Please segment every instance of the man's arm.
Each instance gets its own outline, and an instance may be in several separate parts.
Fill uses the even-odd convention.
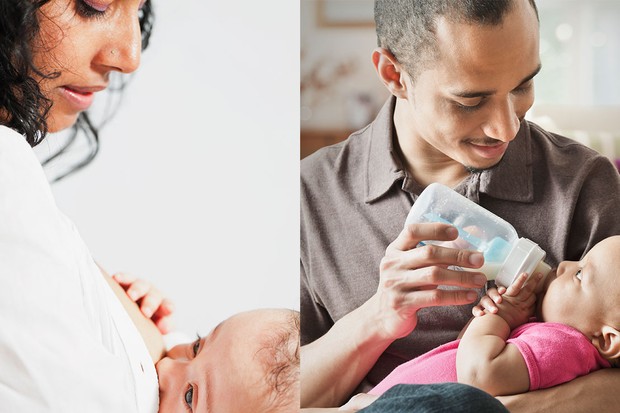
[[[380,268],[381,275],[377,293],[361,306],[335,323],[327,333],[315,341],[302,347],[301,378],[301,407],[331,407],[341,405],[360,383],[386,348],[395,340],[411,333],[417,324],[417,310],[432,306],[459,305],[470,303],[477,298],[476,292],[467,289],[484,287],[487,278],[481,273],[446,269],[451,265],[470,268],[479,268],[483,262],[482,254],[473,251],[459,250],[429,245],[419,248],[414,248],[423,239],[454,240],[458,234],[455,228],[442,224],[412,224],[403,230],[397,239],[388,247]],[[438,285],[449,285],[464,288],[459,290],[439,290]]]
[[[301,407],[328,407],[341,405],[368,373],[384,350],[392,343],[393,339],[382,337],[376,331],[376,326],[381,323],[370,311],[373,304],[371,300],[342,318],[323,336],[317,340],[301,347]]]
[[[546,389],[510,396],[497,397],[512,413],[571,413],[594,412],[602,413],[607,412],[611,413],[617,411],[620,404],[620,369],[608,368],[585,375],[563,384]]]

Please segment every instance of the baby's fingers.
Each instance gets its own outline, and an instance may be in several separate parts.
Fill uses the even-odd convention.
[[[477,305],[472,308],[472,314],[477,317],[485,314],[485,311],[494,314],[498,312],[498,308],[496,304],[492,298],[487,295],[481,298],[481,299]],[[500,299],[501,302],[501,296]]]
[[[529,277],[528,277],[527,273],[521,273],[515,280],[507,289],[506,294],[513,297],[519,295],[526,298],[533,294],[535,289],[542,277],[542,273],[536,273]]]
[[[121,272],[112,275],[112,278],[120,285],[126,290],[132,283],[136,282],[137,278],[133,275]]]
[[[135,302],[136,302],[146,296],[152,288],[151,284],[143,280],[138,279],[127,287],[126,290],[127,295]]]
[[[516,277],[514,281],[511,285],[507,287],[506,294],[509,296],[517,296],[521,291],[526,282],[528,275],[527,273],[521,273]]]
[[[142,312],[147,318],[151,318],[155,313],[161,306],[164,300],[162,294],[156,289],[151,288],[146,295],[144,295],[140,304],[140,308]]]
[[[501,304],[502,300],[502,296],[506,291],[505,287],[494,288],[487,289],[486,296],[490,297],[492,301],[496,304]]]

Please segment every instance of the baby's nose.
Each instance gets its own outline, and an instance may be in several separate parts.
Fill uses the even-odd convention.
[[[174,360],[169,357],[165,357],[158,361],[155,365],[160,385],[160,388],[168,385],[171,376],[174,369]]]

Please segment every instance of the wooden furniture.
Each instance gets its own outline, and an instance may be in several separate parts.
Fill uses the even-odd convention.
[[[323,147],[337,143],[347,138],[353,131],[346,129],[330,129],[326,130],[318,129],[301,129],[300,134],[300,159],[302,159],[310,154]]]

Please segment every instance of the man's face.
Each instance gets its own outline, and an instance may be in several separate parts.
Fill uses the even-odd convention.
[[[513,10],[506,14],[502,23],[495,26],[485,26],[456,23],[441,17],[437,22],[436,32],[438,57],[413,80],[407,76],[407,98],[401,111],[396,114],[400,145],[403,152],[413,151],[439,163],[456,161],[461,164],[474,169],[486,169],[498,163],[504,154],[510,141],[514,139],[527,110],[532,106],[534,98],[533,77],[540,70],[538,24],[535,12],[527,0],[515,2]]]

